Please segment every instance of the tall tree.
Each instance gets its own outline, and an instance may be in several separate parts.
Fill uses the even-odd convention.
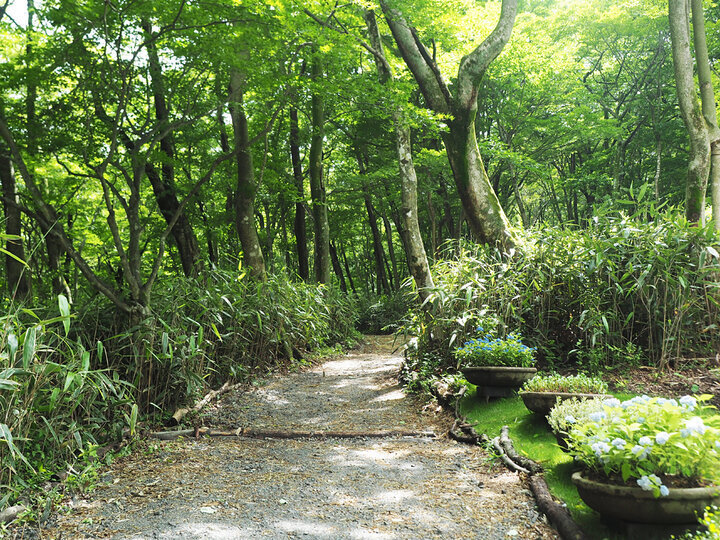
[[[673,59],[678,99],[680,109],[690,140],[690,155],[686,191],[686,216],[689,221],[703,223],[705,211],[705,196],[709,179],[712,175],[713,217],[715,230],[720,230],[720,131],[718,127],[715,100],[706,40],[702,0],[669,0],[669,14]],[[694,65],[690,44],[690,13],[687,8],[691,8],[694,45],[699,85],[700,102],[694,76]]]
[[[328,217],[327,196],[323,171],[323,147],[325,116],[323,97],[317,87],[313,91],[311,101],[312,132],[309,158],[310,184],[315,242],[315,253],[314,262],[315,278],[318,283],[329,283],[331,278],[330,242]],[[317,56],[312,60],[311,73],[313,81],[317,84],[322,77],[323,71],[321,61]]]
[[[234,208],[235,227],[243,249],[243,263],[255,278],[262,280],[266,278],[265,264],[255,220],[255,196],[257,192],[248,126],[248,120],[243,106],[244,78],[241,72],[235,68],[231,70],[230,81],[230,106],[234,135],[237,171],[237,183],[234,198]]]
[[[510,38],[517,11],[517,0],[503,0],[499,21],[489,36],[473,51],[461,59],[453,94],[434,60],[420,39],[416,30],[409,25],[402,12],[392,7],[388,1],[381,0],[380,4],[397,45],[404,60],[419,86],[428,107],[435,112],[449,117],[448,128],[442,135],[459,194],[471,229],[479,241],[512,248],[515,243],[507,218],[489,180],[477,143],[475,121],[478,109],[478,91],[481,79],[490,64],[500,53]]]

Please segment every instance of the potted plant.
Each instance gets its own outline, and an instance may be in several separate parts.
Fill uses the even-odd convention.
[[[478,395],[488,397],[509,395],[512,391],[518,388],[526,381],[535,375],[537,371],[533,366],[535,349],[522,344],[519,334],[511,333],[503,338],[494,338],[486,334],[468,341],[461,347],[455,349],[455,356],[458,362],[458,367],[468,381],[478,387]]]
[[[584,467],[583,471],[574,473],[572,478],[582,499],[591,507],[607,517],[631,522],[648,523],[693,523],[708,505],[720,503],[720,416],[710,414],[711,407],[702,405],[710,396],[693,397],[685,396],[678,400],[643,396],[622,402],[614,398],[603,400],[603,409],[588,416],[587,421],[574,424],[567,435],[570,452]]]
[[[598,398],[590,399],[585,399],[571,398],[557,403],[550,411],[546,418],[551,429],[560,447],[564,451],[568,451],[567,437],[573,426],[579,423],[587,422],[590,415],[604,410],[603,400]]]
[[[519,393],[528,409],[532,412],[546,416],[557,402],[572,398],[583,398],[606,397],[607,388],[607,383],[596,377],[591,377],[584,374],[565,376],[555,373],[540,374],[525,382]]]

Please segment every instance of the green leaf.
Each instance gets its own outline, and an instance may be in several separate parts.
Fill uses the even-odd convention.
[[[36,349],[37,326],[32,326],[27,329],[23,343],[23,368],[26,369],[29,367],[35,355]]]
[[[58,300],[59,310],[64,320],[62,320],[66,336],[68,335],[70,327],[70,308],[69,303],[67,299],[63,294],[58,294]]]

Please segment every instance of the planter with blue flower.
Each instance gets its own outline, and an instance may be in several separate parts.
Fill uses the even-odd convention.
[[[581,374],[569,376],[565,376],[554,373],[548,374],[539,374],[524,383],[519,393],[527,408],[534,413],[546,416],[557,403],[570,399],[587,399],[609,397],[606,393],[608,389],[607,383],[598,378]]]
[[[573,423],[568,435],[569,451],[586,469],[573,475],[573,481],[586,504],[607,518],[636,523],[669,524],[692,524],[708,505],[720,505],[720,417],[711,413],[711,408],[703,404],[710,396],[684,396],[679,400],[641,396],[622,402],[614,398],[603,400],[603,409],[590,414],[586,421]]]
[[[477,386],[477,395],[481,397],[503,397],[511,394],[536,374],[537,370],[533,367],[535,349],[522,344],[519,334],[511,333],[504,338],[494,338],[490,335],[484,334],[477,338],[470,340],[455,350],[455,356],[458,361],[458,368],[469,382]]]

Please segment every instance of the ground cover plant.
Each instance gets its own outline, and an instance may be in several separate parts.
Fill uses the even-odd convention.
[[[557,373],[548,373],[550,374],[539,373],[529,380],[525,382],[519,392],[546,392],[569,393],[602,394],[606,393],[609,389],[607,383],[598,377],[589,376],[585,374],[567,375],[561,375]]]

